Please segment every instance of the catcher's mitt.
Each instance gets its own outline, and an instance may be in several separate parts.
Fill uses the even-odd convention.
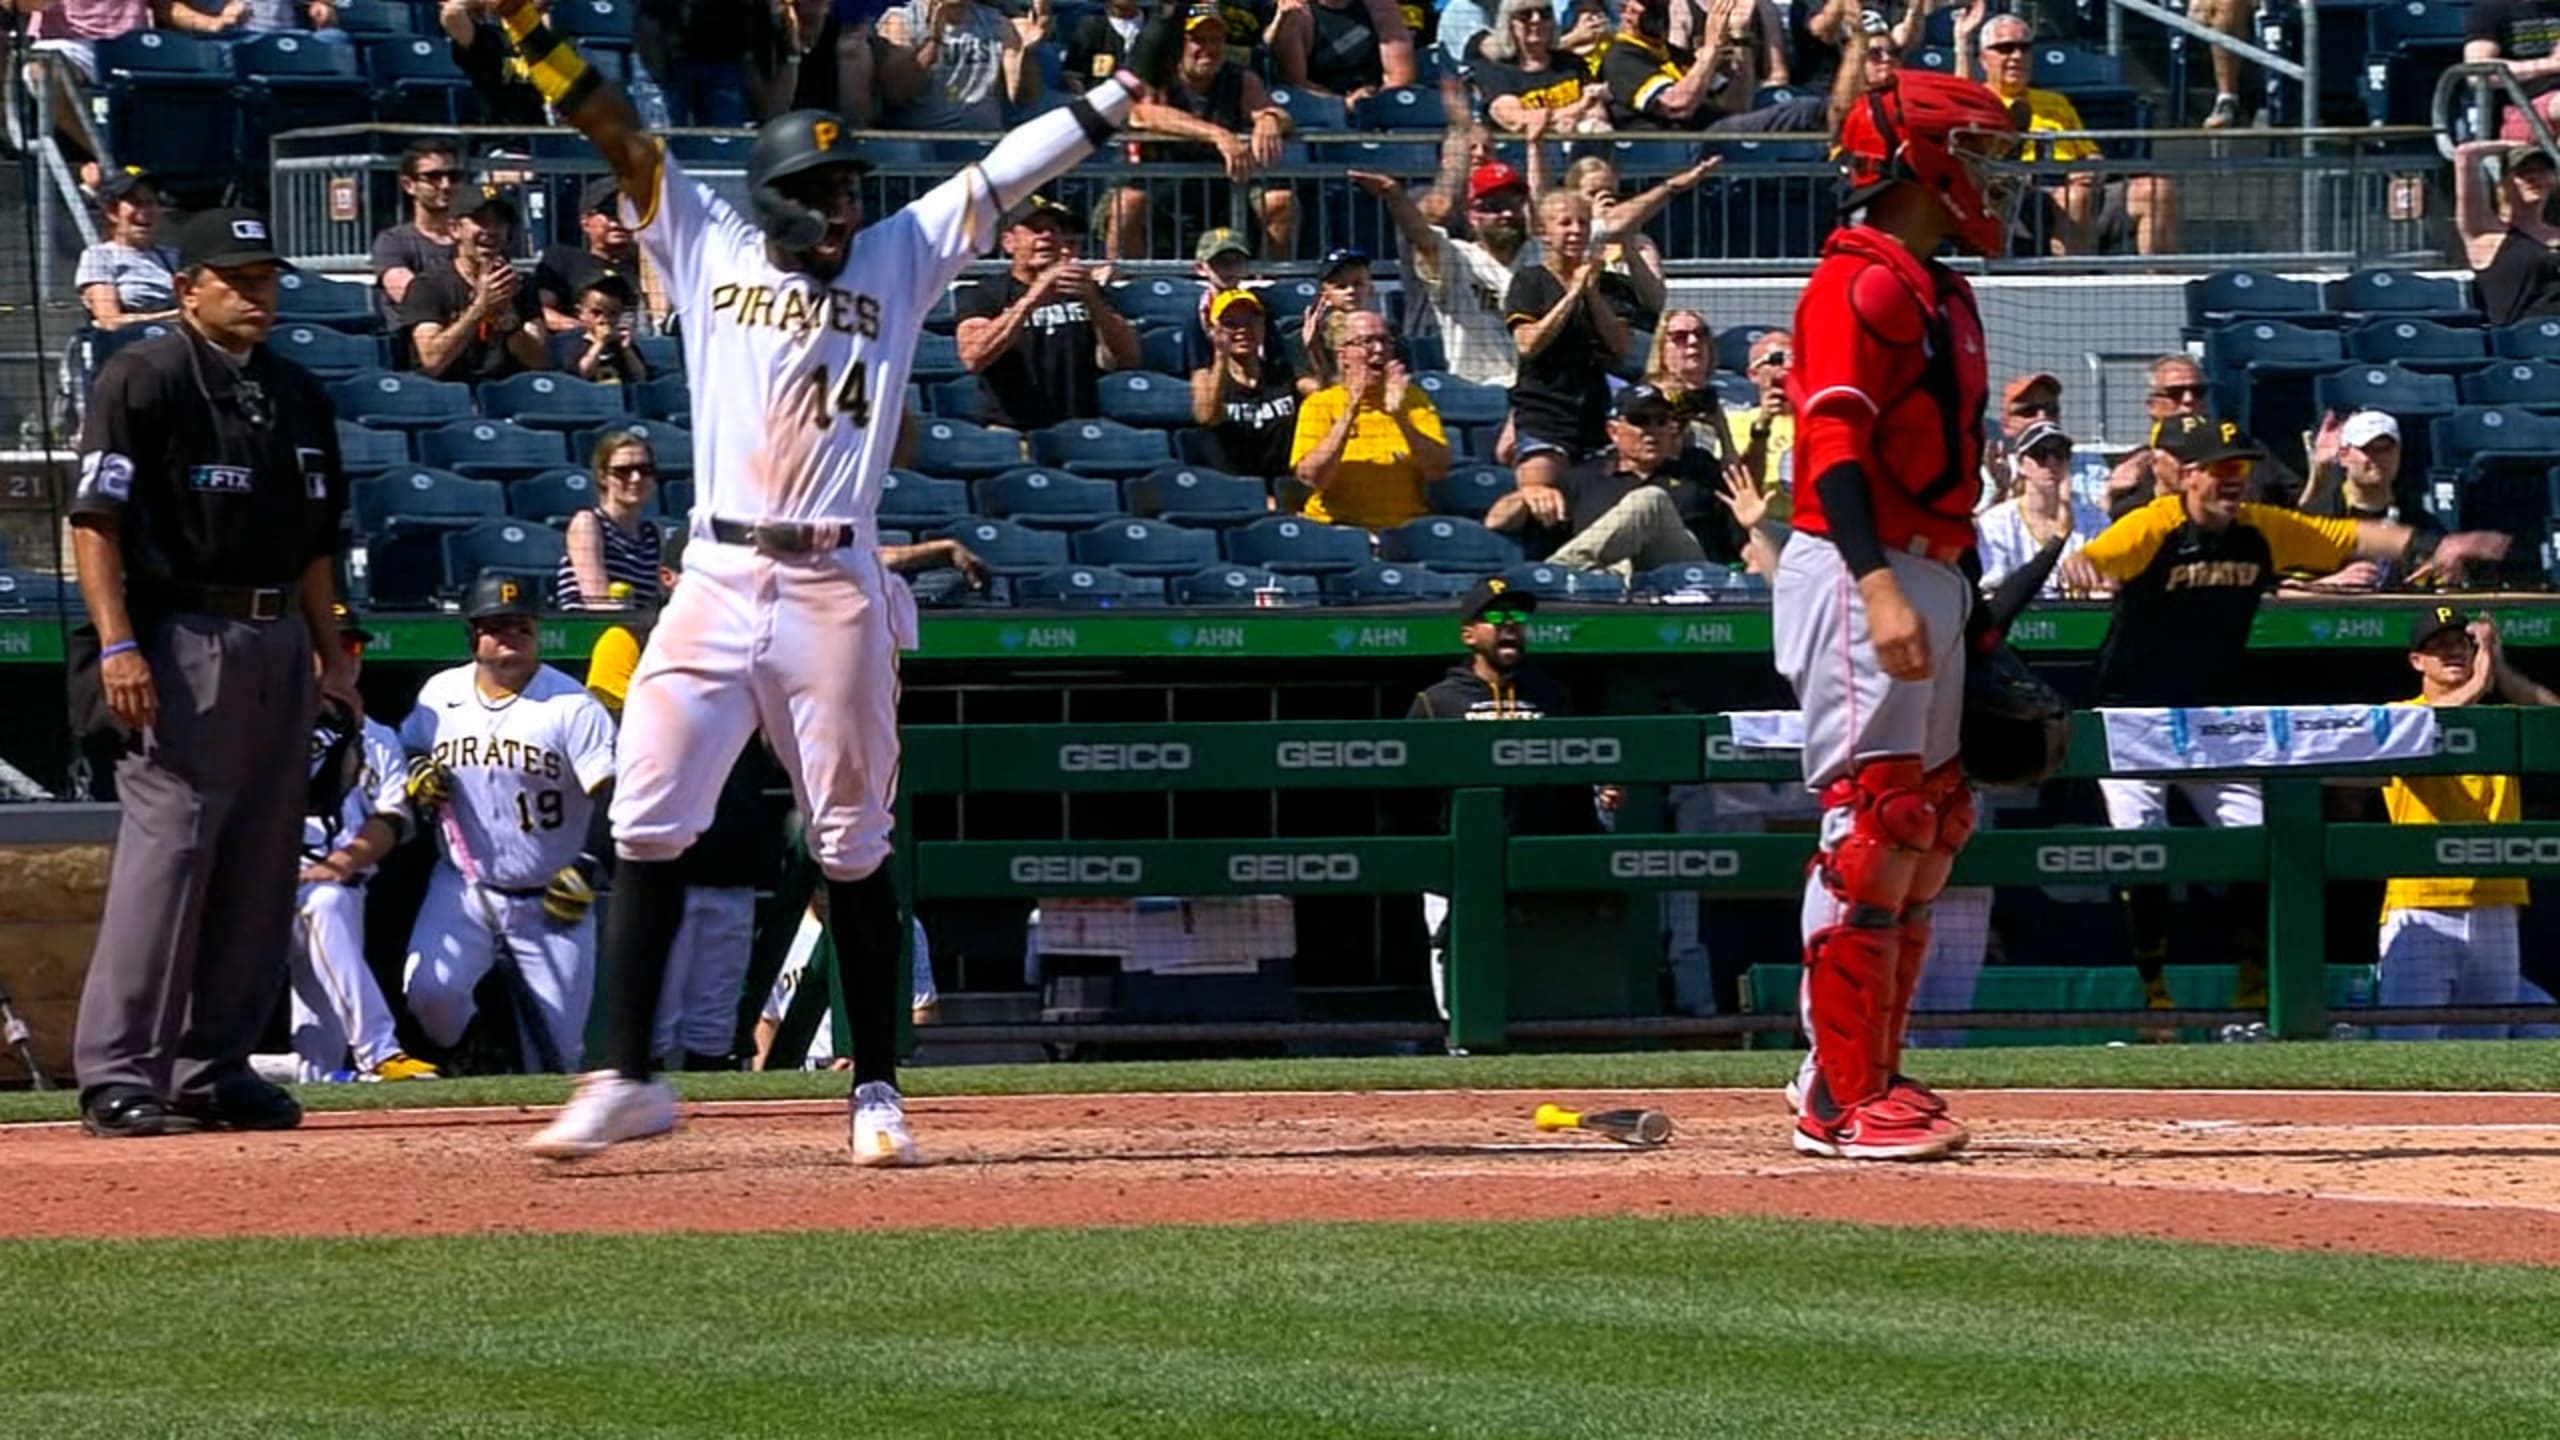
[[[2048,542],[2036,556],[2004,579],[1993,595],[1974,611],[1968,635],[1968,656],[1960,746],[1965,772],[1974,783],[1987,786],[2037,785],[2061,769],[2069,743],[2069,706],[2060,694],[2037,677],[2005,640],[2012,623],[2041,588],[2061,554],[2060,539]]]

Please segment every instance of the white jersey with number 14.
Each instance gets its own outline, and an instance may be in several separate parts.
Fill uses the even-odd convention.
[[[659,271],[682,321],[686,371],[690,377],[697,513],[726,519],[868,523],[895,446],[916,337],[933,302],[994,237],[994,204],[975,165],[853,237],[842,272],[827,281],[774,266],[761,231],[671,158],[662,159],[658,191],[646,214],[622,201],[647,261]]]

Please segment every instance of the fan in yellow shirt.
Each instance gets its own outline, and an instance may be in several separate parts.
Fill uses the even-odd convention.
[[[1291,452],[1292,471],[1313,493],[1303,512],[1309,519],[1375,530],[1398,526],[1427,513],[1426,487],[1448,472],[1450,453],[1438,414],[1420,385],[1412,385],[1403,365],[1393,357],[1391,334],[1382,315],[1361,311],[1345,320],[1338,348],[1341,379],[1300,402]]]
[[[2390,1006],[2550,1004],[2552,997],[2522,977],[2518,911],[2528,900],[2527,882],[2519,877],[2398,877],[2388,883],[2381,920],[2379,1004]],[[2419,613],[2412,627],[2409,662],[2420,678],[2421,694],[2411,703],[2451,707],[2477,703],[2493,689],[2517,703],[2560,704],[2560,696],[2517,673],[2504,662],[2493,621],[2467,621],[2454,606],[2438,602]],[[2508,824],[2520,821],[2520,779],[2512,775],[2425,775],[2393,778],[2384,789],[2385,807],[2393,824]],[[2383,1026],[2377,1033],[2384,1039],[2505,1038],[2509,1028],[2494,1026]],[[2516,1035],[2560,1034],[2551,1026],[2516,1027]]]

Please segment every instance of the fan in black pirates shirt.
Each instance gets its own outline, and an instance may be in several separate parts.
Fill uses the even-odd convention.
[[[1632,336],[1622,316],[1636,298],[1624,278],[1608,272],[1589,248],[1591,208],[1584,196],[1555,190],[1538,201],[1538,218],[1544,263],[1519,271],[1503,300],[1503,314],[1520,356],[1511,393],[1519,482],[1522,486],[1555,485],[1567,469],[1603,444],[1609,402],[1608,373],[1632,349]]]
[[[1018,210],[1000,237],[1010,265],[1004,276],[974,286],[960,297],[957,339],[963,366],[981,377],[996,413],[990,418],[1026,431],[1071,419],[1090,419],[1100,415],[1099,378],[1104,371],[1135,368],[1140,362],[1138,338],[1130,322],[1111,306],[1092,270],[1077,256],[1086,228],[1077,210],[1037,195]]]

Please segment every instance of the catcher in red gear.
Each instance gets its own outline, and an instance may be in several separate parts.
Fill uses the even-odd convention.
[[[1988,89],[1969,81],[1908,69],[1852,104],[1839,135],[1850,222],[1831,238],[1796,310],[1797,361],[1788,387],[1797,422],[1793,526],[1775,585],[1776,658],[1804,712],[1806,784],[1822,797],[1820,844],[1804,898],[1804,1024],[1815,1048],[1793,1140],[1800,1152],[1851,1159],[1930,1159],[1955,1152],[1969,1137],[1936,1094],[1898,1071],[1904,1025],[1930,939],[1930,909],[1974,823],[1960,759],[1967,621],[1975,601],[1972,551],[1987,383],[1982,325],[1969,285],[1933,258],[1947,242],[1979,255],[2002,250],[2009,218],[1984,164],[2014,151],[2014,120]]]

